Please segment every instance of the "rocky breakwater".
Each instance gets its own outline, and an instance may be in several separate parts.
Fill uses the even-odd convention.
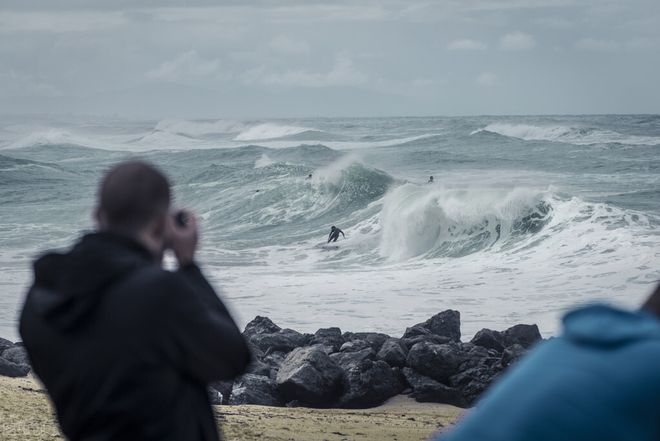
[[[0,338],[0,376],[17,377],[22,377],[27,376],[31,369],[29,363],[28,354],[21,343],[13,343],[7,339]]]
[[[537,326],[520,324],[503,331],[484,329],[478,332],[470,342],[461,342],[459,311],[447,310],[409,328],[399,339],[373,332],[343,332],[338,328],[323,328],[312,334],[305,334],[289,329],[282,329],[266,317],[258,316],[247,325],[243,334],[253,350],[254,360],[247,373],[232,383],[222,382],[212,384],[211,396],[216,404],[253,404],[273,406],[292,406],[362,408],[377,406],[394,395],[408,392],[416,401],[445,403],[463,407],[471,406],[498,376],[542,338]]]

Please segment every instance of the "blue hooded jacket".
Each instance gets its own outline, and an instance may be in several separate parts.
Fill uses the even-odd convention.
[[[465,417],[455,428],[434,439],[445,441],[624,441],[660,441],[660,318],[644,311],[629,312],[602,305],[595,305],[568,313],[563,320],[564,330],[561,336],[540,344],[514,368],[503,377]]]

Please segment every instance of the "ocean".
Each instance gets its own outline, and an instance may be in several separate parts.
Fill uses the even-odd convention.
[[[517,323],[536,323],[546,338],[558,332],[563,311],[596,300],[634,308],[648,295],[660,277],[660,115],[610,115],[606,116],[517,116],[293,119],[281,120],[144,120],[109,117],[0,117],[0,336],[17,340],[17,320],[25,290],[31,281],[31,261],[44,250],[67,248],[93,225],[91,216],[98,181],[105,169],[120,160],[139,157],[157,165],[171,176],[177,205],[195,210],[201,220],[202,234],[199,262],[242,326],[256,315],[266,315],[282,326],[306,332],[329,326],[401,335],[405,328],[447,308],[460,310],[466,339],[482,328],[502,329]],[[333,249],[323,248],[332,224],[346,232]]]

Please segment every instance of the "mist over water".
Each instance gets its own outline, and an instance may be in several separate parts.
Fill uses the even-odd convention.
[[[223,120],[160,120],[4,118],[0,131],[0,336],[16,339],[17,316],[24,292],[31,280],[30,262],[40,251],[68,246],[85,230],[92,228],[91,215],[97,183],[105,168],[125,158],[140,157],[157,164],[172,177],[177,204],[194,209],[202,219],[203,235],[199,260],[243,324],[258,314],[269,316],[279,324],[308,332],[327,326],[401,334],[406,327],[448,308],[461,310],[464,334],[469,337],[482,327],[500,329],[519,322],[538,323],[546,337],[556,332],[560,313],[573,306],[598,299],[630,307],[638,305],[660,277],[660,116],[631,116],[318,119],[241,121]],[[332,224],[346,232],[337,250],[321,248]]]

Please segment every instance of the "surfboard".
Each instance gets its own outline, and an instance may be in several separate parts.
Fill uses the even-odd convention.
[[[340,247],[337,245],[323,245],[319,247],[324,250],[338,250]]]

